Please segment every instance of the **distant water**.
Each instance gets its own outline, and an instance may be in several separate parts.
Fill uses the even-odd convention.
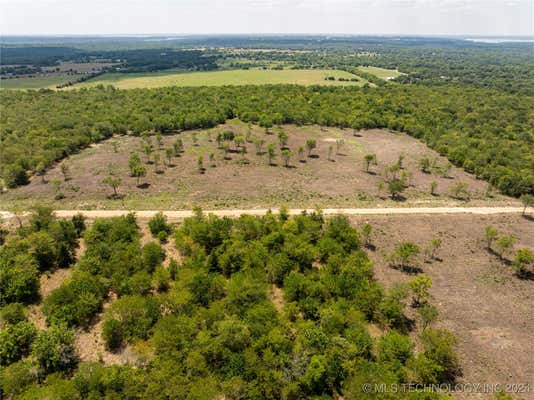
[[[476,38],[466,38],[465,40],[476,42],[487,43],[534,43],[534,38],[510,38],[502,37],[498,38],[492,37],[486,38],[482,37],[478,37]]]

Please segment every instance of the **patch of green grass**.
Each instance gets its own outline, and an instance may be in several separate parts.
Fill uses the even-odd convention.
[[[180,73],[167,71],[163,72],[138,74],[108,73],[97,78],[74,86],[75,88],[95,86],[101,84],[114,86],[121,89],[146,88],[151,88],[169,86],[204,86],[243,85],[282,84],[321,85],[355,85],[360,86],[368,81],[361,79],[356,82],[349,81],[325,80],[326,76],[349,79],[356,77],[346,71],[334,70],[273,70],[251,69],[249,70],[235,70],[202,72]]]
[[[369,73],[381,79],[387,80],[389,78],[397,78],[398,76],[405,75],[397,70],[380,68],[378,67],[368,66],[366,67],[358,67],[358,71],[359,70],[363,72]]]
[[[56,85],[65,83],[72,80],[76,79],[76,76],[64,74],[53,74],[49,75],[33,77],[26,77],[6,79],[0,79],[0,88],[5,89],[30,89],[51,88],[55,88]]]

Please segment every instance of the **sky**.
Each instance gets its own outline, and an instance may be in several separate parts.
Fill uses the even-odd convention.
[[[529,0],[0,0],[0,34],[5,35],[89,34],[166,34],[237,33],[304,33],[371,34],[464,35],[497,36],[534,35],[534,0]]]

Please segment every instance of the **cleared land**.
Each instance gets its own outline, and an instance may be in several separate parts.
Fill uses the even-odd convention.
[[[51,73],[49,74],[45,74],[41,76],[4,79],[0,79],[0,88],[5,89],[30,89],[51,88],[55,88],[59,84],[63,84],[71,80],[78,79],[81,75],[75,75],[64,73]]]
[[[370,66],[366,66],[368,67],[358,67],[358,70],[360,70],[363,72],[369,73],[381,79],[387,80],[388,78],[390,79],[395,78],[404,74],[395,69],[395,70],[391,69],[387,69],[376,67]]]
[[[411,241],[423,248],[434,238],[442,239],[442,246],[436,255],[440,259],[429,263],[421,258],[416,262],[422,273],[432,278],[432,303],[438,307],[440,314],[437,325],[452,331],[459,339],[458,348],[463,374],[459,381],[465,383],[498,383],[503,384],[532,383],[534,379],[534,361],[531,350],[534,337],[533,280],[521,279],[514,275],[508,259],[503,262],[494,254],[488,252],[482,239],[485,227],[489,225],[496,227],[501,235],[515,235],[518,240],[514,248],[534,248],[534,222],[529,218],[513,215],[391,215],[350,217],[356,227],[367,221],[373,226],[373,243],[377,249],[368,253],[373,261],[376,278],[387,287],[413,279],[413,275],[389,267],[387,258],[397,244],[406,241]],[[493,393],[457,393],[457,397],[472,399],[492,399]],[[534,392],[518,394],[518,398],[533,398]]]
[[[405,134],[378,130],[355,132],[349,129],[323,128],[316,126],[284,126],[284,131],[289,135],[287,146],[293,153],[287,169],[281,157],[276,127],[267,135],[262,127],[252,126],[252,140],[264,139],[263,153],[257,156],[254,143],[245,143],[248,152],[243,156],[232,142],[228,155],[219,147],[215,139],[218,133],[227,130],[246,136],[247,125],[238,121],[230,121],[226,124],[210,130],[189,131],[163,137],[163,145],[157,150],[162,156],[158,173],[153,163],[147,164],[148,158],[142,151],[143,141],[140,137],[118,136],[90,147],[64,161],[68,166],[70,179],[65,182],[60,163],[47,173],[44,183],[40,177],[33,177],[29,185],[12,190],[3,195],[4,209],[23,209],[37,203],[49,204],[58,209],[135,209],[140,210],[163,209],[171,210],[190,209],[200,203],[204,209],[259,208],[279,207],[282,203],[291,208],[340,208],[391,206],[453,206],[466,204],[450,197],[450,188],[461,181],[467,183],[471,199],[469,206],[494,206],[518,205],[516,201],[500,196],[487,199],[487,183],[476,179],[462,170],[452,167],[447,177],[421,172],[417,162],[426,156],[436,160],[440,166],[448,162],[422,143]],[[404,155],[403,169],[409,176],[409,186],[403,194],[405,201],[392,201],[384,184],[384,170],[398,161],[400,153]],[[147,170],[147,176],[140,179],[139,187],[136,178],[130,176],[128,162],[131,152],[138,152]],[[185,150],[180,157],[173,157],[170,164],[164,168],[165,152],[178,138],[183,140]],[[112,189],[102,182],[111,172],[122,180],[118,189],[121,199],[109,199]],[[368,153],[377,154],[378,164],[366,173],[364,157]],[[275,144],[277,156],[270,166],[265,152],[269,143]],[[306,143],[307,139],[316,139],[317,147],[308,158]],[[61,200],[54,200],[57,190],[53,181],[60,182],[60,190],[66,197]],[[204,174],[198,171],[198,159],[203,156]],[[434,196],[430,194],[430,185],[434,180],[438,185]],[[336,141],[340,138],[345,142],[336,155]],[[210,166],[209,156],[214,153],[214,167]],[[298,156],[298,147],[304,147],[304,155]],[[330,161],[328,155],[330,146],[333,152]],[[195,136],[198,144],[192,143]]]
[[[95,79],[74,86],[75,88],[96,86],[100,84],[107,85],[112,85],[120,89],[149,88],[172,86],[208,86],[241,85],[286,84],[313,85],[362,85],[368,81],[361,79],[357,82],[347,81],[337,81],[338,78],[352,79],[356,76],[345,71],[333,70],[274,70],[250,69],[248,70],[234,70],[222,71],[182,73],[176,72],[165,72],[132,74],[118,73],[107,73]],[[334,76],[336,80],[324,80],[329,76]]]

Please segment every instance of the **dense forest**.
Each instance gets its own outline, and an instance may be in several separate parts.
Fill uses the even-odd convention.
[[[378,394],[364,384],[431,384],[453,382],[460,371],[454,348],[456,339],[446,330],[432,327],[432,318],[418,327],[418,349],[408,335],[421,322],[405,317],[405,308],[411,303],[423,316],[431,305],[418,276],[409,287],[399,286],[387,291],[377,283],[359,231],[351,227],[345,216],[324,219],[320,211],[291,217],[284,212],[257,217],[245,216],[235,219],[203,215],[200,210],[174,231],[161,214],[148,223],[153,236],[165,240],[170,233],[184,260],[169,260],[167,269],[161,266],[166,253],[156,241],[140,245],[140,231],[134,215],[97,220],[87,229],[82,218],[75,217],[72,221],[56,220],[50,210],[42,208],[0,248],[0,283],[4,289],[0,302],[0,397],[70,399],[211,399],[220,396],[229,399],[327,399],[342,396],[348,399],[440,399],[441,394],[411,390]],[[74,343],[75,329],[90,327],[112,292],[118,298],[103,310],[103,336],[107,351],[116,352],[129,345],[137,356],[134,365],[108,366],[98,362],[81,362]],[[67,267],[73,268],[73,276],[44,298],[43,309],[49,328],[40,330],[27,320],[27,305],[37,300],[39,274]],[[73,253],[82,234],[87,248],[83,256],[75,263]],[[368,331],[371,323],[385,332],[374,338]]]
[[[119,50],[109,51],[84,51],[79,49],[67,47],[1,47],[0,51],[2,55],[2,65],[6,66],[23,64],[25,66],[12,69],[15,67],[2,67],[2,73],[23,73],[25,68],[29,65],[34,69],[42,67],[48,67],[57,65],[61,62],[70,62],[87,63],[105,59],[110,62],[115,62],[115,68],[120,68],[121,72],[148,72],[175,68],[187,70],[209,70],[216,69],[215,57],[198,50],[180,50],[164,48],[160,49]]]
[[[315,124],[356,129],[386,128],[405,132],[423,141],[450,159],[455,165],[460,166],[486,180],[505,193],[514,196],[534,193],[534,101],[532,97],[504,93],[496,90],[454,86],[435,87],[390,85],[376,88],[331,87],[304,87],[291,85],[207,88],[171,88],[120,91],[110,87],[59,93],[47,90],[22,92],[2,91],[0,95],[3,110],[0,122],[3,132],[0,148],[2,156],[1,173],[6,185],[10,187],[26,184],[29,173],[48,168],[56,161],[93,143],[116,134],[139,134],[150,131],[165,134],[186,129],[211,127],[235,117],[267,127],[281,123]]]

